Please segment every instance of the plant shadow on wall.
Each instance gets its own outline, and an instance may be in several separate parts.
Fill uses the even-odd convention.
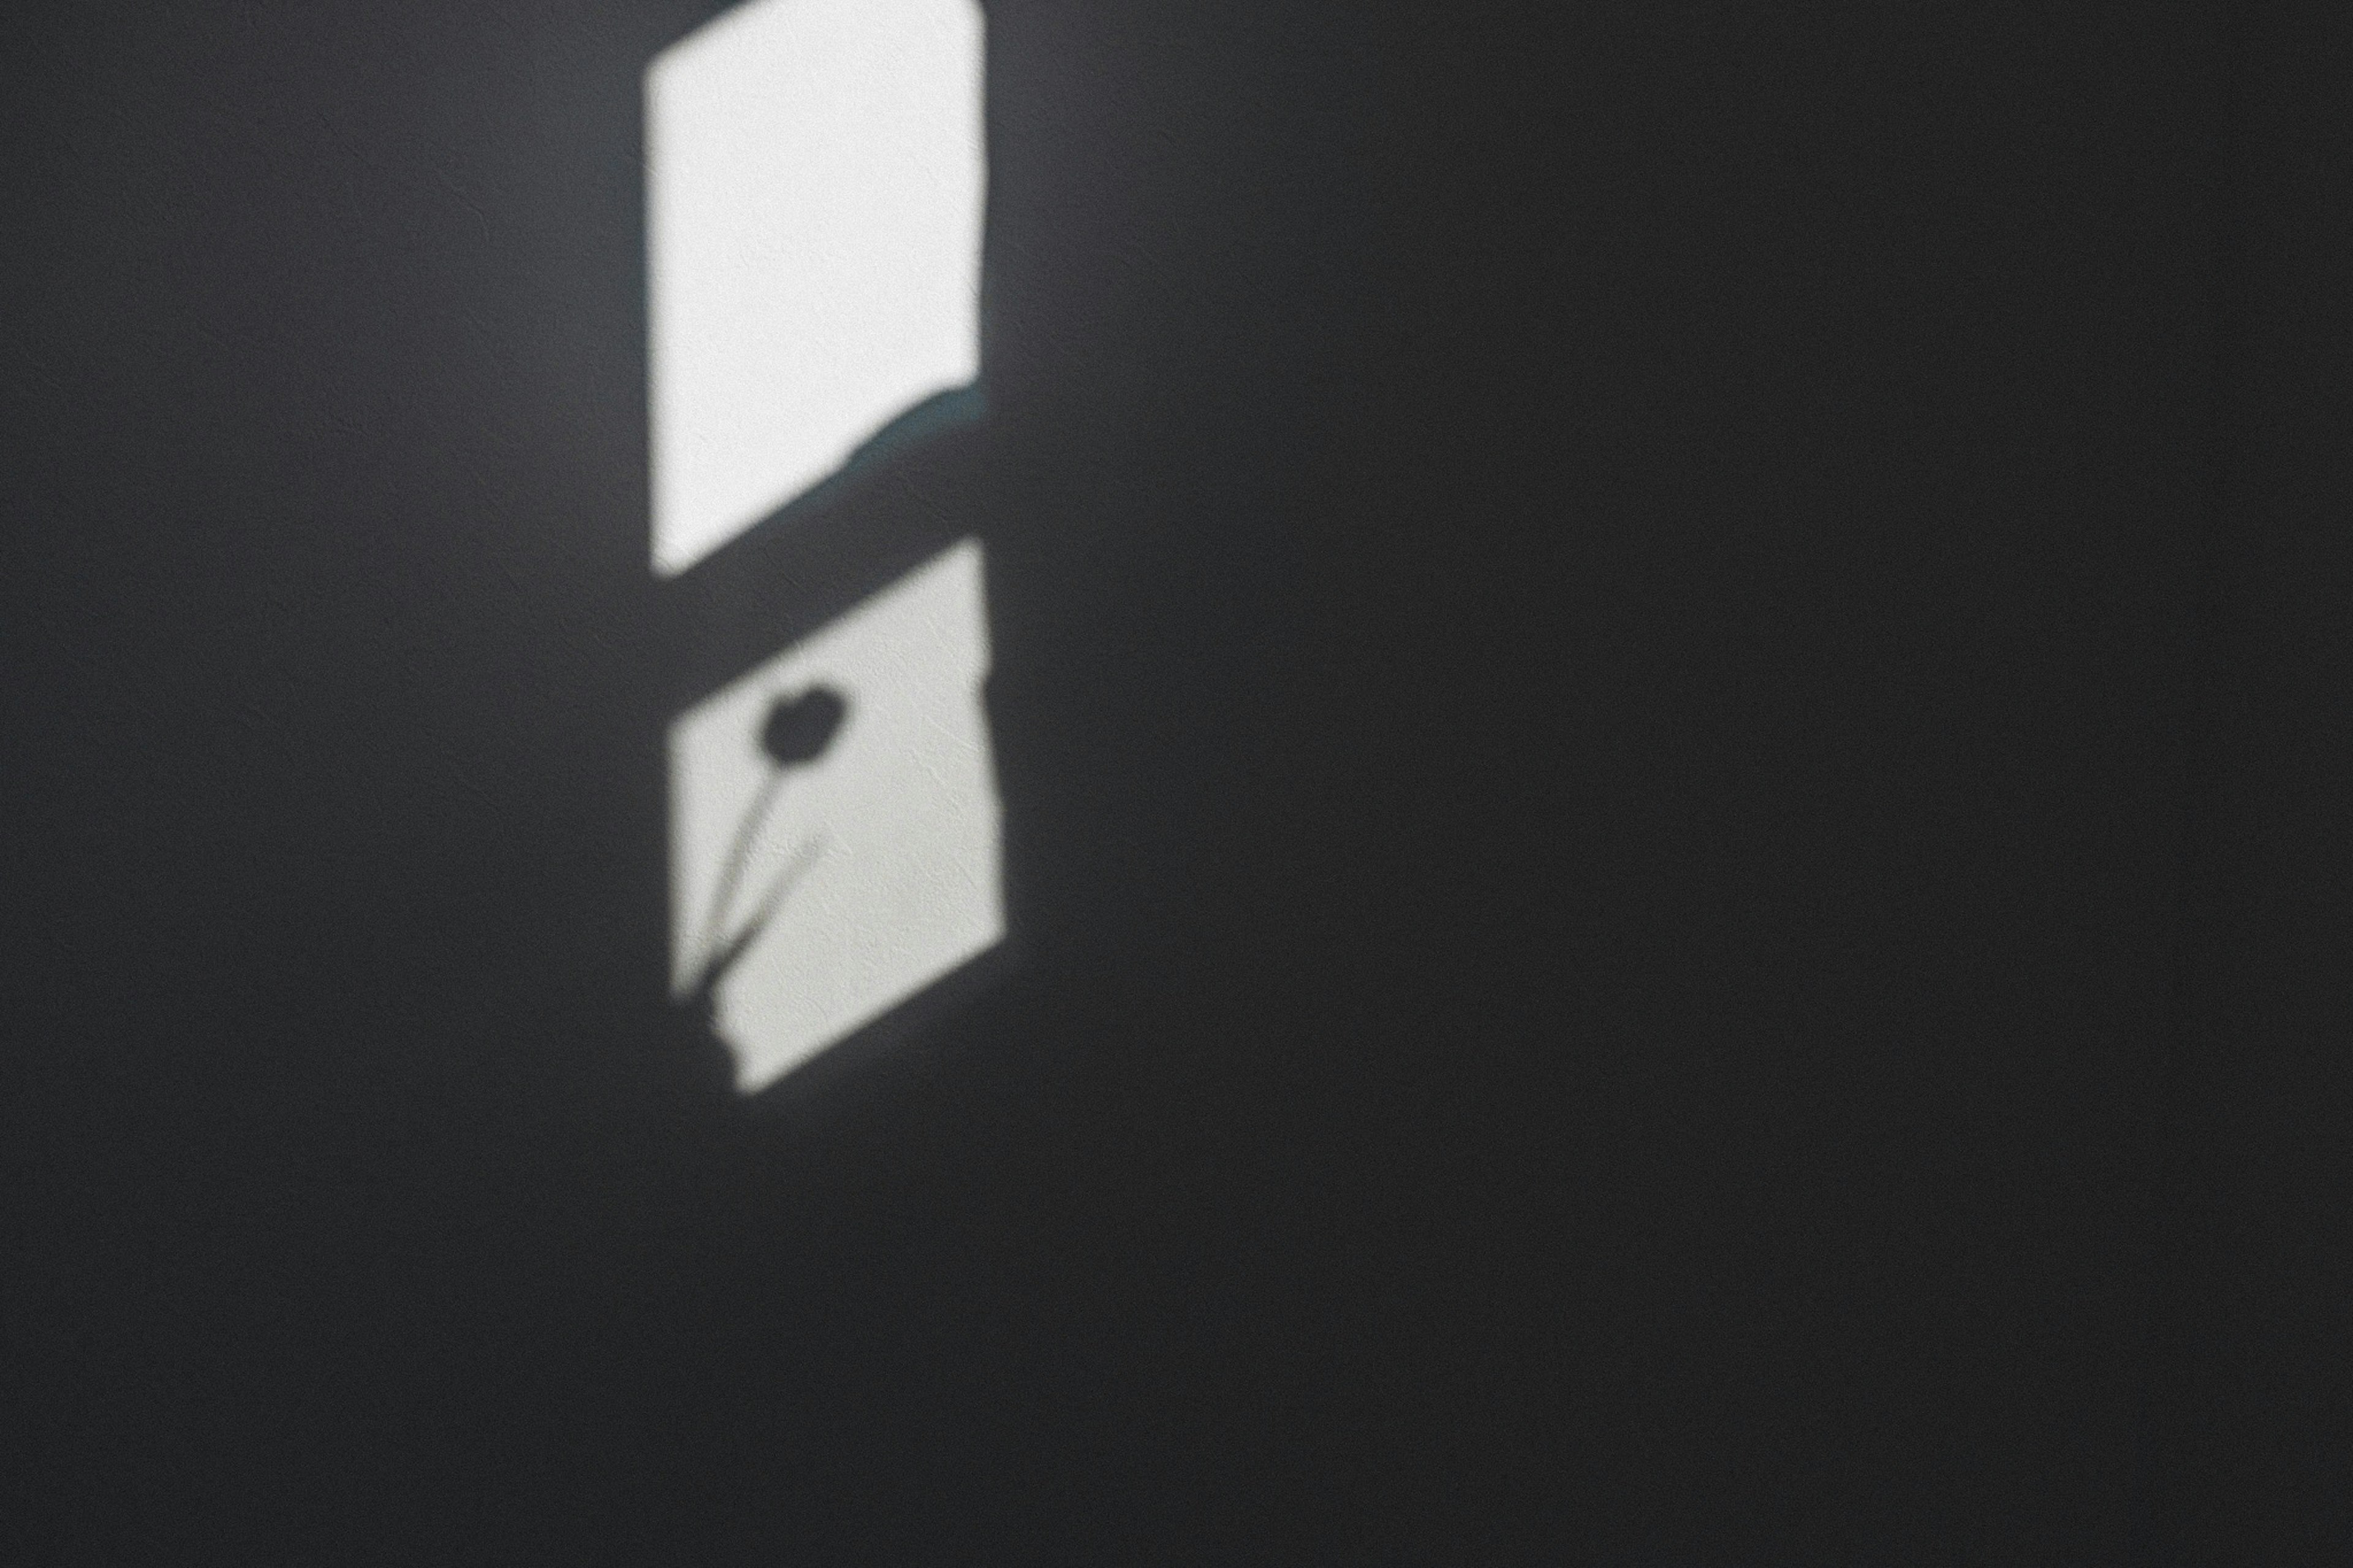
[[[752,904],[750,913],[728,935],[726,924],[754,845],[791,771],[814,763],[828,750],[850,710],[848,700],[829,687],[815,686],[793,697],[777,697],[751,742],[769,765],[767,776],[739,824],[702,925],[699,949],[703,957],[684,994],[672,998],[673,1037],[697,1078],[717,1090],[733,1090],[736,1078],[734,1057],[718,1032],[717,993],[719,985],[757,941],[826,846],[821,834],[801,844]]]

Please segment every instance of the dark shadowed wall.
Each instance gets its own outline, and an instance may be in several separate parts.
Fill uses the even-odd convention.
[[[2205,5],[1598,5],[1500,11],[995,0],[990,11],[989,413],[660,592],[647,571],[639,71],[716,8],[682,0],[98,7],[19,1],[0,23],[7,249],[5,805],[6,1528],[23,1563],[2282,1563],[2326,1560],[2348,1527],[2339,1204],[2347,1031],[2343,221],[2326,145],[2346,39]],[[1018,960],[899,1033],[741,1105],[715,1094],[667,1012],[662,731],[681,694],[932,539],[985,540]]]

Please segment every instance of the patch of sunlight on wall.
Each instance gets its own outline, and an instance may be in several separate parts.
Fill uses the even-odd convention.
[[[713,20],[656,58],[645,75],[653,564],[662,576],[680,573],[833,473],[852,450],[913,404],[976,378],[980,246],[986,181],[983,18],[975,0],[754,0]]]
[[[736,1058],[738,1089],[751,1093],[997,944],[1004,936],[998,805],[982,689],[989,663],[980,546],[965,540],[685,713],[670,728],[673,985],[684,996],[733,932],[758,930],[715,990],[715,1027]],[[776,706],[813,691],[839,694],[839,725],[813,762],[781,769],[762,745],[763,727]]]
[[[652,568],[672,577],[812,490],[910,408],[977,382],[980,249],[986,188],[983,17],[976,0],[752,0],[703,26],[655,58],[645,75]],[[965,540],[768,660],[677,719],[670,733],[673,985],[680,999],[705,1008],[747,1094],[872,1022],[1003,941],[998,802],[982,693],[988,656],[980,545]]]

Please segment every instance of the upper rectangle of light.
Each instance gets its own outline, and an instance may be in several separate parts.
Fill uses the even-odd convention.
[[[976,0],[753,0],[714,20],[656,58],[646,77],[653,566],[664,576],[680,573],[832,473],[857,447],[912,405],[978,375],[978,288],[986,177],[983,19]]]

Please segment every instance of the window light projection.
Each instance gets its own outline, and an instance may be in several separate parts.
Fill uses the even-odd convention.
[[[795,503],[820,506],[825,480],[977,395],[980,247],[985,193],[983,18],[976,0],[751,0],[666,49],[646,71],[652,569],[675,577]],[[982,692],[989,659],[980,544],[967,538],[733,679],[674,721],[669,732],[673,995],[727,1047],[739,1092],[753,1092],[895,1009],[1004,940],[998,802]]]
[[[976,378],[981,225],[985,195],[983,22],[976,0],[754,0],[712,21],[655,58],[646,77],[653,566],[663,576],[679,573],[831,475],[856,448],[911,406]]]
[[[980,546],[965,540],[685,713],[670,729],[673,984],[676,995],[707,1002],[717,1033],[735,1058],[739,1090],[754,1091],[997,944],[1005,934],[1000,871],[999,808],[982,695],[988,662]]]

